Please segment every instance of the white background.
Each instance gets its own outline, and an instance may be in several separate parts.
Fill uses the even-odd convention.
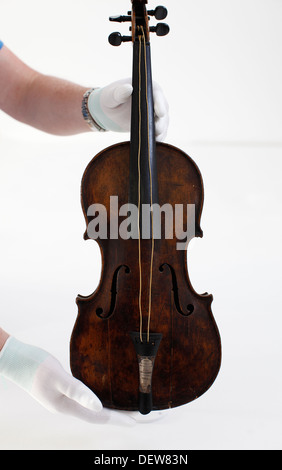
[[[16,386],[0,378],[0,449],[171,449],[187,450],[264,449],[281,449],[281,325],[281,247],[282,93],[281,29],[282,3],[278,0],[166,0],[169,14],[170,35],[164,38],[152,37],[154,79],[161,84],[169,101],[171,122],[167,141],[190,154],[201,169],[205,186],[205,202],[202,223],[204,238],[193,241],[189,251],[189,273],[194,288],[200,293],[207,291],[214,295],[213,312],[222,337],[223,359],[221,371],[214,385],[203,397],[166,415],[162,420],[152,424],[140,424],[132,428],[91,425],[62,415],[52,415]],[[103,135],[93,134],[64,138],[50,136],[16,122],[1,112],[0,117],[0,319],[0,325],[19,339],[47,349],[69,370],[69,341],[77,312],[75,301],[77,294],[89,295],[99,283],[101,262],[97,244],[83,241],[85,225],[80,205],[80,180],[86,165],[97,152],[113,143],[128,139],[127,135],[109,134]],[[108,23],[108,15],[126,14],[130,7],[129,0],[38,1],[0,0],[0,37],[20,58],[37,70],[88,86],[102,85],[131,75],[131,46],[127,43],[116,49],[108,45],[107,37],[114,29],[128,34],[126,25]],[[151,9],[159,4],[149,3]]]

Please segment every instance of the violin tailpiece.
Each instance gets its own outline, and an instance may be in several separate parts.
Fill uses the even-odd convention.
[[[153,333],[149,335],[149,342],[146,334],[140,335],[140,333],[131,332],[130,335],[133,341],[138,360],[139,376],[139,412],[144,415],[148,414],[153,410],[152,389],[152,381],[154,365],[157,354],[162,337],[162,334]]]

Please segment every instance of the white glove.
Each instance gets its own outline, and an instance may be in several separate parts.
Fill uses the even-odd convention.
[[[131,123],[131,97],[133,90],[131,78],[127,78],[115,82],[103,88],[99,88],[92,91],[88,98],[88,110],[95,121],[104,129],[116,132],[129,132]],[[166,138],[169,122],[169,106],[160,86],[154,81],[153,86],[154,101],[155,117],[156,140],[162,141]]]
[[[13,337],[9,337],[0,353],[0,374],[13,382],[25,390],[42,405],[50,411],[67,414],[92,423],[101,424],[128,425],[130,426],[136,424],[135,420],[128,415],[115,411],[103,409],[101,402],[95,394],[81,382],[68,374],[57,360],[47,352],[37,347],[23,343]]]

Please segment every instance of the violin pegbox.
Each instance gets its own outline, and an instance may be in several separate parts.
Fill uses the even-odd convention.
[[[114,46],[120,46],[124,42],[134,42],[138,37],[141,26],[146,37],[146,41],[149,42],[149,37],[150,33],[155,33],[159,36],[165,36],[170,32],[170,27],[165,23],[158,23],[154,26],[149,26],[150,17],[154,17],[159,21],[164,19],[167,17],[168,13],[167,9],[163,6],[158,6],[153,10],[147,10],[145,5],[148,0],[132,0],[132,11],[129,11],[127,15],[111,16],[108,21],[121,23],[126,22],[131,22],[131,25],[129,29],[132,33],[131,36],[124,36],[119,32],[113,32],[108,39],[109,43]]]

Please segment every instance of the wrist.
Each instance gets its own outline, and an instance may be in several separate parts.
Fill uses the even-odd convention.
[[[11,336],[6,341],[0,353],[0,375],[2,375],[27,391],[30,392],[32,388],[34,378],[38,368],[46,359],[49,355],[46,351],[31,345],[26,344]]]
[[[107,130],[91,112],[89,108],[89,99],[93,92],[97,90],[98,89],[93,88],[86,91],[83,97],[82,104],[82,114],[84,119],[92,130],[95,131],[104,132]]]
[[[87,100],[87,107],[90,115],[93,120],[103,129],[107,131],[121,132],[122,130],[119,124],[109,117],[108,112],[110,111],[111,116],[115,115],[116,111],[116,106],[118,105],[112,103],[112,107],[109,107],[107,112],[103,103],[103,98],[102,98],[104,94],[105,88],[93,88],[90,93]]]

